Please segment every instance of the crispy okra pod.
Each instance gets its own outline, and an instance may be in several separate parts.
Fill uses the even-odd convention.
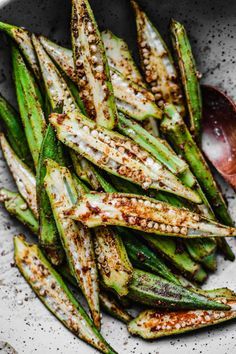
[[[170,29],[172,41],[175,52],[177,59],[182,81],[183,87],[185,94],[188,111],[190,130],[193,136],[199,141],[201,132],[202,108],[202,103],[199,80],[195,62],[188,37],[184,25],[172,19],[170,25]]]
[[[9,37],[13,39],[19,47],[21,51],[31,68],[37,79],[40,80],[41,76],[37,61],[37,60],[31,40],[31,34],[26,29],[12,25],[6,23],[0,22],[0,30],[6,33]]]
[[[70,268],[76,279],[88,303],[95,324],[99,329],[100,325],[100,314],[98,294],[98,278],[93,247],[93,243],[90,231],[81,224],[74,221],[63,215],[64,210],[70,207],[75,203],[78,196],[72,175],[68,169],[64,167],[62,167],[52,160],[46,160],[46,175],[44,179],[44,183],[51,205],[54,217],[57,227],[67,258]]]
[[[20,159],[30,167],[33,168],[33,163],[28,144],[20,119],[16,111],[4,97],[0,95],[0,123],[3,128],[6,137],[15,153],[17,154]]]
[[[176,284],[174,284],[156,275],[136,269],[134,269],[133,278],[129,288],[130,290],[128,296],[132,300],[149,306],[155,308],[164,308],[169,310],[174,309],[189,309],[222,310],[229,310],[230,306],[212,300],[202,295],[192,292],[185,288]]]
[[[15,192],[2,188],[1,190],[0,188],[0,202],[3,202],[4,204],[5,209],[9,212],[9,214],[15,217],[22,223],[28,227],[34,234],[38,234],[39,228],[38,222],[31,210],[29,209],[28,205],[24,199],[23,199],[19,193]]]
[[[72,18],[71,23],[73,52],[78,84],[80,89],[80,94],[86,108],[86,111],[91,118],[96,120],[99,125],[104,126],[109,129],[113,129],[116,124],[117,118],[117,111],[111,82],[109,69],[101,36],[91,8],[87,0],[72,0]]]
[[[140,185],[145,189],[150,188],[164,190],[179,195],[196,203],[200,202],[199,196],[189,188],[185,186],[159,162],[137,144],[128,138],[117,133],[98,126],[80,113],[75,112],[67,114],[51,114],[50,121],[56,131],[58,137],[61,141],[104,170]]]
[[[166,336],[171,336],[195,330],[222,323],[236,318],[235,306],[236,302],[235,299],[227,302],[228,305],[232,306],[232,309],[227,311],[213,310],[205,310],[173,311],[166,313],[156,310],[147,310],[141,313],[133,320],[128,324],[128,330],[131,334],[139,336],[145,339],[155,339]]]
[[[190,238],[199,237],[210,237],[214,236],[222,237],[226,236],[231,237],[236,235],[236,229],[209,220],[196,213],[191,212],[187,209],[174,207],[166,203],[155,200],[148,197],[138,195],[122,193],[93,193],[83,195],[76,205],[66,211],[66,215],[83,223],[90,228],[105,225],[111,225],[122,226],[142,231],[159,235],[174,236]]]
[[[161,118],[162,114],[161,110],[156,106],[153,94],[143,87],[127,79],[124,75],[114,68],[110,68],[111,81],[113,86],[114,94],[116,101],[117,108],[135,119],[141,121],[145,120],[150,117]],[[51,57],[57,64],[67,75],[72,80],[76,83],[78,83],[78,81],[71,51],[52,42],[46,38],[41,36],[40,40],[46,50]],[[88,115],[91,116],[87,110]],[[156,126],[155,132],[157,130]]]
[[[37,245],[31,245],[26,242],[22,236],[18,236],[14,238],[15,256],[15,261],[20,271],[33,290],[46,307],[74,334],[103,353],[110,354],[115,354],[115,352],[105,340],[96,328],[82,307],[74,297],[63,281],[61,277],[52,267],[38,247]]]
[[[9,144],[2,132],[0,136],[0,142],[3,154],[15,181],[19,191],[22,196],[28,204],[36,218],[38,217],[38,211],[36,197],[36,181],[35,176],[26,164],[20,160],[20,159],[12,149]]]
[[[211,172],[201,152],[194,141],[183,120],[174,105],[167,104],[165,107],[165,116],[161,123],[161,129],[164,134],[176,152],[178,154],[184,158],[188,163],[191,169],[206,195],[216,215],[220,221],[228,225],[232,225],[232,221],[228,213],[226,204],[221,193],[218,188]]]
[[[136,2],[132,0],[131,2],[135,13],[136,19],[137,33],[139,50],[142,67],[146,81],[151,86],[151,90],[159,107],[163,108],[165,102],[173,103],[178,107],[182,114],[184,114],[184,106],[182,94],[180,87],[177,81],[177,73],[173,64],[173,60],[168,50],[168,49],[157,30],[151,22],[145,13],[141,10]]]
[[[192,259],[182,243],[178,240],[174,240],[173,238],[159,237],[155,235],[150,235],[143,232],[141,235],[151,248],[172,264],[180,273],[189,278],[199,283],[203,283],[207,278],[207,274],[201,266]]]
[[[44,116],[42,105],[41,106],[42,101],[40,93],[34,78],[33,76],[26,66],[24,61],[18,49],[14,46],[12,46],[12,50],[13,72],[14,77],[18,103],[21,117],[29,147],[34,161],[35,167],[37,166],[41,145],[46,127],[46,122]]]

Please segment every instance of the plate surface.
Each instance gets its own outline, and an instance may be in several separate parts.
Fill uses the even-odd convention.
[[[0,350],[4,347],[1,353],[14,353],[14,349],[7,349],[5,342],[9,343],[19,354],[25,353],[54,354],[58,353],[93,354],[97,352],[77,339],[68,331],[49,313],[35,296],[13,265],[13,249],[12,238],[15,233],[27,232],[0,207]],[[142,0],[138,1],[145,9],[164,37],[168,39],[168,23],[171,16],[185,24],[189,32],[199,70],[203,73],[203,82],[215,85],[226,91],[235,99],[236,95],[236,67],[235,63],[236,51],[235,41],[236,33],[235,15],[236,11],[236,4],[235,0],[221,1],[206,1],[170,0],[148,1]],[[153,342],[146,342],[129,336],[125,326],[109,317],[104,315],[103,320],[102,333],[116,350],[121,354],[187,354],[192,353],[201,354],[228,354],[236,352],[235,323],[231,323],[211,329],[206,329],[196,333],[168,338]],[[69,36],[70,0],[22,0],[10,1],[0,0],[0,19],[8,22],[26,27],[32,31],[38,32],[57,40],[64,44],[69,44]],[[135,29],[132,12],[128,0],[92,0],[91,4],[101,28],[109,28],[116,34],[125,38],[132,49],[136,51],[135,36]],[[6,40],[0,34],[0,92],[13,103],[15,102],[14,92],[12,84],[10,58]],[[219,256],[218,265],[218,271],[209,278],[206,287],[211,288],[226,286],[236,290],[235,263],[227,262]],[[0,154],[0,186],[16,189],[4,161]],[[236,222],[236,205],[235,196],[231,189],[220,182],[229,202],[231,214]],[[231,240],[235,251],[235,240]]]

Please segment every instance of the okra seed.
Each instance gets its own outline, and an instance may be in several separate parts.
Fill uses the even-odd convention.
[[[143,221],[142,219],[140,223],[141,227],[146,227],[147,226],[147,222],[144,218]]]
[[[95,36],[92,34],[91,33],[88,37],[88,41],[89,43],[93,43],[95,40]]]
[[[225,317],[225,313],[224,312],[220,312],[219,315],[221,318]]]
[[[154,224],[151,220],[150,223],[149,221],[147,225],[149,229],[152,229]]]
[[[151,202],[147,200],[145,202],[144,200],[144,205],[147,206],[151,206]]]
[[[166,328],[167,330],[171,330],[171,326],[167,325]]]
[[[97,49],[97,46],[93,44],[93,45],[90,46],[90,48],[92,53],[96,53]]]
[[[102,65],[98,65],[95,69],[98,73],[101,73],[103,70],[103,66]]]
[[[125,151],[124,147],[120,146],[118,149],[119,153],[124,154],[125,152]]]
[[[160,224],[160,227],[161,231],[166,231],[166,225],[164,224]]]
[[[108,268],[107,266],[104,270],[105,274],[109,274],[110,272],[109,266]]]
[[[87,133],[91,132],[90,131],[89,127],[87,126],[83,126],[83,130]]]
[[[131,198],[131,203],[136,204],[137,202],[136,198]]]
[[[155,101],[156,99],[157,101],[161,99],[162,97],[163,96],[159,93],[156,93],[154,97],[155,97]]]
[[[132,225],[134,225],[136,222],[136,218],[131,216],[131,217],[128,218],[128,222]]]
[[[148,59],[144,59],[143,63],[145,64],[143,65],[148,65],[149,64],[149,60]]]
[[[180,228],[178,226],[174,226],[173,229],[174,233],[178,233],[177,234],[180,232]]]
[[[211,320],[210,316],[208,315],[205,316],[205,321],[207,321],[207,322]]]
[[[26,203],[25,203],[21,205],[20,208],[22,210],[26,210],[28,207]]]
[[[96,56],[92,56],[91,59],[93,63],[93,64],[97,64],[98,62],[98,60]]]
[[[172,227],[169,225],[167,225],[166,229],[168,233],[171,233],[172,231]]]
[[[44,289],[40,289],[39,294],[41,296],[45,296],[46,294],[46,290]]]
[[[98,135],[98,131],[94,130],[92,130],[91,134],[93,137],[97,137]]]
[[[148,189],[151,183],[146,181],[146,182],[143,183],[142,186],[143,189]]]
[[[194,215],[193,218],[195,221],[199,221],[200,219],[201,218],[197,215]]]
[[[157,86],[153,86],[151,90],[154,94],[158,92],[159,92],[159,88]]]
[[[93,32],[93,27],[91,22],[88,22],[87,24],[87,28],[90,33]]]
[[[162,107],[164,105],[164,101],[163,100],[159,100],[158,105],[160,107]]]
[[[146,45],[146,42],[144,41],[143,40],[140,44],[140,45],[143,49]]]
[[[187,228],[186,227],[182,227],[180,231],[182,233],[180,234],[186,235],[187,233]]]
[[[154,229],[158,230],[159,228],[159,224],[158,223],[154,223]]]

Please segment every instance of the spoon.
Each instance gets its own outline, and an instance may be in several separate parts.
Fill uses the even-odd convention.
[[[206,85],[201,86],[203,105],[202,138],[201,144],[204,153],[217,170],[232,187],[236,190],[236,106],[234,102],[221,91],[214,87]]]

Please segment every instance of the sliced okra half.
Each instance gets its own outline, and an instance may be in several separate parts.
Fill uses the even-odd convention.
[[[181,113],[183,115],[185,110],[183,100],[183,96],[178,82],[177,73],[170,53],[160,34],[144,12],[140,8],[136,2],[133,0],[131,1],[135,14],[136,18],[137,34],[140,58],[142,67],[146,81],[151,86],[151,90],[159,107],[163,108],[165,103],[172,103],[176,105]]]
[[[104,339],[95,326],[82,307],[74,297],[63,281],[61,277],[52,267],[38,247],[37,245],[28,244],[21,235],[14,238],[15,258],[16,264],[22,274],[33,290],[46,307],[74,334],[84,341],[97,349],[102,353],[109,354],[115,354],[115,352]]]
[[[72,206],[76,201],[78,196],[72,175],[66,167],[62,167],[54,161],[48,159],[46,162],[46,168],[47,172],[43,182],[50,201],[53,213],[62,244],[65,251],[70,268],[76,279],[88,303],[95,324],[99,329],[100,325],[100,319],[98,279],[97,269],[94,254],[92,237],[89,229],[85,228],[81,223],[77,223],[67,217],[63,214],[65,209]]]
[[[89,160],[93,163],[106,171],[116,175],[140,185],[145,189],[151,188],[159,190],[163,190],[183,197],[197,203],[201,202],[200,197],[193,191],[189,188],[183,185],[179,180],[151,155],[136,143],[118,133],[110,131],[104,128],[98,126],[80,113],[73,112],[68,114],[51,114],[50,121],[56,131],[58,139]]]
[[[87,0],[72,0],[72,18],[71,23],[72,41],[74,60],[80,93],[86,109],[87,114],[100,125],[112,130],[116,124],[117,118],[117,113],[114,95],[110,77],[110,72],[103,44],[100,33],[91,8]]]
[[[236,228],[226,226],[207,219],[196,213],[191,212],[187,209],[174,207],[166,203],[155,200],[144,196],[121,193],[92,193],[83,195],[76,205],[66,212],[67,215],[76,220],[80,221],[90,228],[103,225],[113,225],[122,226],[160,235],[176,236],[183,237],[206,237],[217,236],[221,237],[228,236],[236,236]]]
[[[166,336],[170,336],[184,333],[219,324],[236,318],[236,314],[235,307],[236,303],[235,299],[227,302],[228,305],[232,306],[232,309],[227,311],[221,310],[200,310],[178,311],[172,311],[167,313],[157,310],[147,310],[141,313],[133,320],[128,324],[128,330],[131,334],[139,336],[145,339],[155,339]]]

